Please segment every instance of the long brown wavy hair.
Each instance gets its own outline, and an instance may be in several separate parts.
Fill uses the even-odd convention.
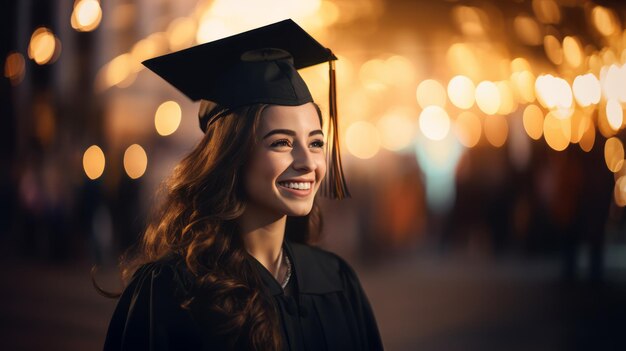
[[[243,213],[246,205],[246,196],[243,180],[243,169],[257,141],[257,129],[263,111],[267,105],[258,104],[235,109],[231,111],[207,101],[202,101],[199,114],[207,132],[199,143],[176,167],[161,189],[162,203],[153,216],[141,240],[131,253],[122,260],[122,276],[126,283],[139,266],[173,255],[181,259],[195,280],[190,294],[181,306],[189,309],[202,325],[209,325],[211,336],[233,349],[278,350],[282,348],[279,317],[271,298],[264,291],[261,279],[244,247],[236,221]],[[318,238],[322,225],[319,207],[315,201],[312,211],[305,217],[287,217],[286,237],[295,242],[308,243]],[[321,112],[316,106],[321,123]]]

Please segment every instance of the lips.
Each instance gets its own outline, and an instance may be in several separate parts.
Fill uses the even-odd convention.
[[[315,182],[311,181],[286,180],[288,181],[277,181],[278,188],[289,194],[300,196],[306,196],[312,193],[313,183]]]

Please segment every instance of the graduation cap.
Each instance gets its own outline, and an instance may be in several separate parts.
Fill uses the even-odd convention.
[[[329,74],[330,78],[329,95],[330,122],[327,148],[328,172],[321,191],[327,196],[340,199],[349,196],[341,165],[337,127],[336,84],[334,62],[337,58],[330,50],[324,47],[293,21],[289,19],[225,38],[147,60],[143,64],[167,81],[192,100],[209,100],[222,107],[224,111],[231,111],[236,108],[257,103],[296,106],[314,101],[308,88],[297,70],[329,61]],[[220,117],[215,115],[208,116],[200,115],[200,127],[205,133],[209,123]]]

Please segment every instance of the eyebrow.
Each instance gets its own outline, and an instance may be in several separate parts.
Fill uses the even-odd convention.
[[[293,130],[283,129],[274,129],[266,134],[263,138],[264,139],[265,139],[275,134],[285,134],[291,136],[295,136],[296,134]],[[320,128],[309,133],[309,136],[318,135],[318,134],[323,136],[323,132]]]

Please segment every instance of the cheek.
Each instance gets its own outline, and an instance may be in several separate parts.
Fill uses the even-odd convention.
[[[255,192],[271,189],[272,184],[274,183],[276,179],[284,170],[283,163],[277,155],[259,152],[252,155],[251,161],[247,170],[246,178],[246,182],[248,186],[248,191]]]

